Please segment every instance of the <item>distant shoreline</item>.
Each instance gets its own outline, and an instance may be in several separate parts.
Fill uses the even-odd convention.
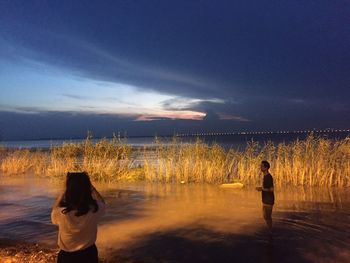
[[[114,136],[99,137],[93,137],[94,140],[109,139],[118,138],[122,140],[142,138],[167,138],[180,137],[178,138],[190,137],[194,138],[199,137],[228,136],[236,136],[259,135],[302,135],[306,136],[313,133],[317,135],[324,134],[334,135],[339,134],[343,135],[346,134],[350,135],[350,129],[341,129],[319,130],[315,130],[305,129],[307,130],[293,131],[284,130],[276,131],[246,131],[224,132],[206,132],[184,133],[171,134],[159,135],[143,135],[121,136],[112,137]],[[68,138],[60,137],[49,137],[35,138],[13,139],[0,139],[0,146],[2,142],[34,141],[76,141],[85,140],[87,136],[81,136],[77,137],[72,137]]]

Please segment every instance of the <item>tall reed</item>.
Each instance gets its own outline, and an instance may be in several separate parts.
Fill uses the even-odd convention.
[[[60,146],[53,146],[48,151],[10,150],[2,147],[0,153],[0,170],[4,175],[24,174],[31,173],[56,177],[63,177],[67,171],[82,170],[87,171],[94,180],[107,181],[132,180],[143,180],[151,182],[172,183],[211,183],[216,184],[237,181],[247,185],[261,184],[261,173],[259,169],[261,160],[267,159],[271,164],[271,169],[276,185],[307,186],[329,186],[350,187],[350,138],[335,141],[310,135],[307,139],[294,141],[290,143],[281,143],[276,145],[270,141],[262,145],[252,141],[248,143],[245,149],[240,151],[233,149],[226,150],[216,143],[210,145],[198,139],[193,143],[185,143],[174,137],[170,143],[163,143],[157,138],[152,146],[133,150],[131,146],[116,137],[109,139],[102,139],[94,143],[91,136],[81,143],[65,143]],[[136,157],[139,161],[139,165],[135,165]]]

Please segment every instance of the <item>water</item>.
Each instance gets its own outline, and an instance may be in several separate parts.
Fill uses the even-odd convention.
[[[259,193],[252,189],[224,189],[217,186],[207,185],[110,184],[97,184],[96,186],[106,198],[108,205],[107,213],[99,228],[97,244],[102,257],[114,262],[349,262],[350,226],[350,189],[276,189],[276,203],[273,214],[274,224],[274,235],[272,240],[267,234],[266,228],[261,218],[261,202]],[[56,247],[57,227],[50,224],[50,207],[61,189],[62,183],[44,178],[12,178],[2,177],[0,181],[0,238],[9,238],[17,240],[40,243],[48,247]]]
[[[275,133],[271,134],[247,134],[225,135],[198,136],[207,143],[217,143],[226,148],[244,148],[248,142],[254,140],[263,143],[269,141],[276,143],[289,142],[299,139],[305,139],[309,133]],[[35,148],[48,149],[52,146],[57,146],[61,145],[65,142],[79,143],[86,139],[64,139],[62,140],[35,140],[13,141],[0,141],[0,145],[2,145],[11,148]],[[154,137],[131,137],[124,141],[134,147],[149,146],[154,145]],[[331,132],[315,133],[316,136],[326,137],[332,139],[343,139],[350,135],[350,131],[343,131],[341,132]],[[178,137],[181,141],[190,143],[195,141],[197,137]],[[161,141],[164,143],[170,143],[172,138],[170,137],[160,137]],[[93,139],[93,142],[97,142],[100,139]]]
[[[4,141],[0,142],[0,145],[11,148],[25,148],[32,149],[37,148],[44,149],[48,149],[53,146],[59,146],[63,144],[64,143],[80,143],[84,141],[86,139],[58,139],[56,140],[30,140],[8,141]],[[143,146],[152,145],[154,141],[154,137],[140,137],[138,138],[129,138],[127,141],[130,145],[136,147]],[[94,139],[91,141],[96,142],[100,140],[101,139]]]

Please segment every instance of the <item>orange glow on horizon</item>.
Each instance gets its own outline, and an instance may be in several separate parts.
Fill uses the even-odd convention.
[[[177,119],[190,120],[203,120],[203,119],[206,115],[206,113],[193,111],[162,111],[158,113],[148,114],[143,114],[139,116],[134,120],[137,121],[149,121],[163,119],[169,119],[173,120]]]

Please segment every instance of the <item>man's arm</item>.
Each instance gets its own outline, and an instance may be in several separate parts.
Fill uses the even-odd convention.
[[[273,192],[274,191],[274,187],[269,187],[271,188],[262,188],[261,191],[269,192]]]
[[[274,190],[274,188],[273,187],[267,188],[260,187],[256,187],[257,192],[258,191],[273,192]]]

